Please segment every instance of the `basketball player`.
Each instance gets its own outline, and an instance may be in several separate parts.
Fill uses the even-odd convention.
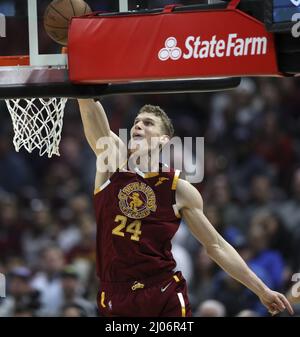
[[[100,156],[104,149],[97,149],[97,141],[102,137],[107,137],[117,151],[111,151],[109,169],[102,173],[98,166],[96,175],[94,202],[96,214],[97,230],[97,270],[100,281],[98,304],[101,316],[119,316],[178,317],[191,316],[191,310],[187,294],[186,282],[180,271],[174,272],[176,265],[171,252],[171,240],[178,228],[181,218],[186,222],[193,235],[201,242],[210,257],[230,275],[254,292],[272,315],[287,309],[291,315],[294,311],[285,296],[268,288],[249,268],[234,248],[220,236],[203,213],[203,201],[199,191],[188,182],[179,178],[178,171],[163,172],[161,164],[154,161],[151,172],[146,174],[149,152],[147,148],[144,152],[142,144],[149,144],[152,138],[158,139],[157,144],[151,147],[152,154],[160,150],[173,136],[173,127],[168,117],[162,109],[149,105],[144,106],[139,112],[130,133],[132,145],[131,156],[139,151],[140,161],[138,169],[127,166],[116,168],[116,154],[126,146],[110,129],[107,117],[101,104],[90,99],[80,99],[79,104],[86,138],[96,156]]]

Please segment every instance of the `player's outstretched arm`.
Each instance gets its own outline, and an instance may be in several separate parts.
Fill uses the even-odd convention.
[[[98,140],[102,137],[111,137],[112,141],[118,146],[125,146],[119,137],[111,131],[107,117],[104,109],[100,102],[97,102],[92,99],[78,99],[79,107],[85,135],[88,142],[93,151],[97,156],[102,150],[97,148],[97,144]]]
[[[176,202],[182,216],[192,233],[203,245],[208,255],[225,271],[232,277],[243,284],[257,295],[271,314],[275,314],[286,309],[293,315],[293,310],[289,302],[284,295],[271,290],[254,274],[234,248],[218,233],[203,213],[203,201],[199,191],[186,181],[179,179],[176,192]]]
[[[92,99],[78,99],[79,107],[85,135],[90,146],[97,157],[97,167],[95,181],[95,192],[99,189],[117,168],[126,154],[126,147],[120,138],[111,131],[105,111],[100,102],[97,102]],[[108,149],[105,150],[105,146],[109,146]]]

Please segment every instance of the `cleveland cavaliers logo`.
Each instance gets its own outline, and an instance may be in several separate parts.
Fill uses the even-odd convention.
[[[155,212],[157,207],[156,204],[156,199],[155,195],[153,191],[149,186],[144,183],[140,182],[135,182],[127,185],[121,190],[118,195],[119,201],[119,206],[123,214],[130,218],[139,219],[147,217],[151,212]]]

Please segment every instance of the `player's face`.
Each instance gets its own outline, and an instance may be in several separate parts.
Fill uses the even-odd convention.
[[[166,137],[163,133],[162,128],[162,122],[159,117],[147,112],[143,112],[136,117],[135,121],[130,133],[131,135],[131,144],[132,148],[144,146],[151,146],[151,148],[156,147],[163,143]]]

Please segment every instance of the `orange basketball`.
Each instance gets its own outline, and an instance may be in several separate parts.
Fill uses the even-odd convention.
[[[50,3],[46,9],[44,16],[44,26],[47,33],[52,39],[58,43],[63,45],[67,45],[68,37],[68,30],[71,18],[75,16],[81,16],[86,14],[91,13],[91,9],[85,1],[81,0],[55,0]]]

